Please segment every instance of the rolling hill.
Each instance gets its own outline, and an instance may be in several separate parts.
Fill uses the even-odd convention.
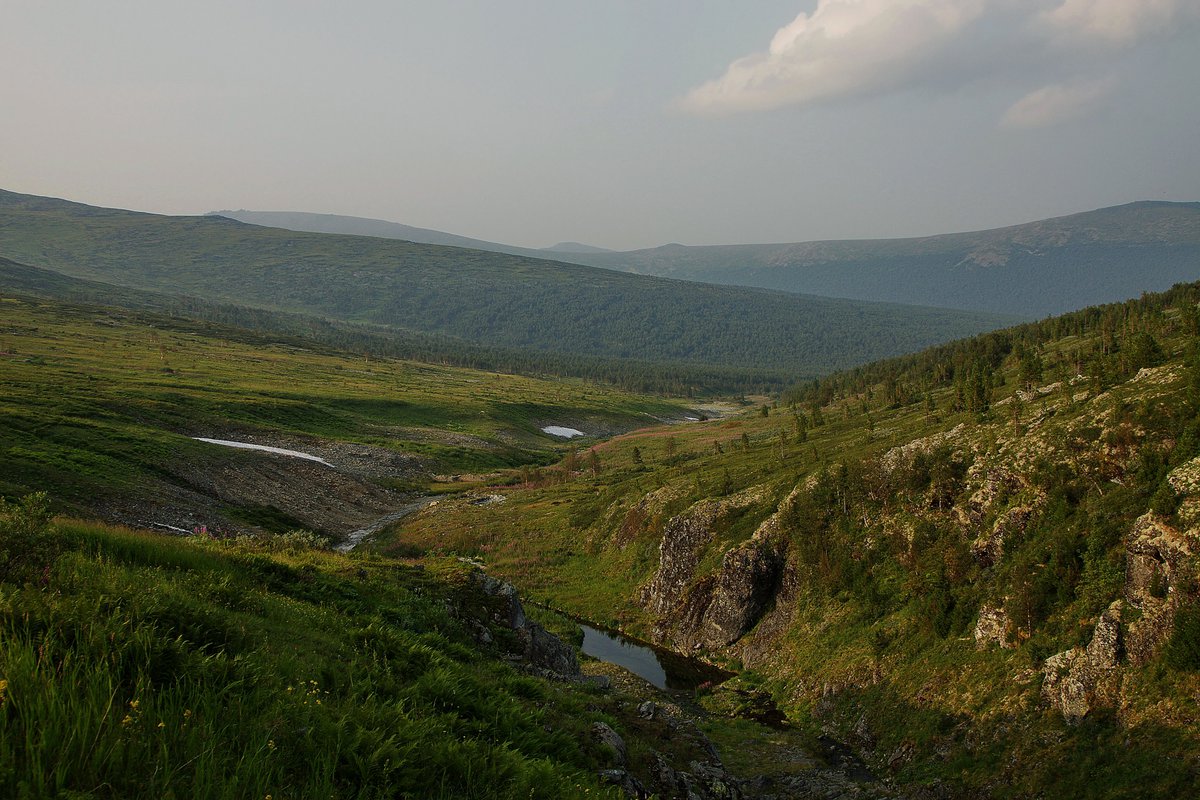
[[[992,230],[917,238],[693,247],[678,245],[607,255],[569,255],[570,260],[645,274],[865,300],[883,300],[1040,317],[1165,289],[1178,282],[1200,279],[1200,203],[1141,202]]]
[[[504,254],[360,236],[302,233],[248,225],[220,217],[174,217],[93,207],[56,199],[0,192],[0,257],[75,277],[138,289],[188,295],[218,301],[457,338],[467,342],[581,356],[771,369],[798,377],[814,375],[1000,326],[1010,319],[994,315],[812,297],[643,276]]]
[[[722,284],[749,286],[834,297],[906,303],[1040,317],[1165,289],[1177,282],[1200,279],[1200,204],[1145,201],[997,229],[915,238],[701,246],[673,244],[621,253],[562,248],[553,257],[570,262],[643,274]],[[366,234],[365,220],[294,214],[288,216],[239,211],[237,217],[248,222],[304,230]],[[547,254],[486,243],[445,243],[535,255]],[[370,235],[404,237],[406,226],[370,227]]]
[[[280,228],[302,232],[333,233],[405,240],[417,243],[442,245],[541,258],[554,258],[560,254],[595,254],[616,252],[609,249],[572,241],[564,241],[545,248],[525,248],[377,219],[342,215],[299,212],[257,211],[241,209],[210,212],[210,216],[219,216],[258,226]]]

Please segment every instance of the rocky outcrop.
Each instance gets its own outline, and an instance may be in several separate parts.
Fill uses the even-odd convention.
[[[785,559],[783,543],[757,537],[728,551],[725,555],[698,632],[700,643],[707,647],[724,647],[738,640],[754,625],[773,599]]]
[[[1042,696],[1050,705],[1058,710],[1069,723],[1078,723],[1094,708],[1115,705],[1119,692],[1121,641],[1121,610],[1123,601],[1117,600],[1112,603],[1096,624],[1092,639],[1086,648],[1076,647],[1052,656],[1044,662]]]
[[[1024,534],[1025,530],[1034,510],[1031,506],[1015,506],[1000,515],[989,532],[976,538],[971,547],[972,555],[980,566],[991,567],[999,563],[1003,555],[1005,542]]]
[[[1129,626],[1126,646],[1130,662],[1135,665],[1147,664],[1158,654],[1173,629],[1175,615],[1184,594],[1181,587],[1194,576],[1197,547],[1196,536],[1178,531],[1154,513],[1147,513],[1137,520],[1126,544],[1126,567],[1125,598],[1130,605],[1141,611],[1141,616]]]
[[[1002,605],[987,603],[980,608],[979,616],[974,631],[974,637],[977,650],[984,650],[996,646],[1007,649],[1016,646],[1011,642],[1012,623],[1007,613]]]
[[[781,535],[780,510],[766,519],[750,539],[728,550],[723,557],[721,567],[714,574],[696,578],[695,571],[707,543],[711,541],[722,514],[747,505],[758,499],[757,493],[743,493],[726,501],[708,501],[698,504],[669,522],[660,549],[662,559],[659,572],[643,592],[643,603],[662,617],[654,630],[654,637],[678,650],[715,649],[733,644],[749,631],[773,602],[786,561],[786,537]],[[783,508],[793,499],[794,493],[779,508]]]
[[[514,586],[479,571],[471,574],[485,600],[492,622],[514,631],[524,660],[537,670],[559,677],[578,678],[581,673],[575,649],[544,629],[540,624],[527,618]],[[490,643],[490,636],[485,638],[486,628],[475,636],[483,643]]]
[[[704,547],[712,541],[721,518],[728,513],[745,508],[760,499],[760,491],[748,490],[727,498],[702,500],[668,521],[665,527],[659,549],[659,567],[655,574],[643,588],[640,597],[642,605],[654,614],[662,614],[672,609],[684,599],[684,592],[695,576],[696,569],[703,555]]]
[[[652,613],[661,614],[673,608],[682,600],[684,591],[692,580],[702,555],[703,547],[710,542],[714,534],[714,524],[725,509],[725,503],[720,500],[705,500],[694,505],[685,512],[669,520],[665,527],[659,549],[660,558],[658,570],[641,592],[641,602]]]
[[[690,763],[687,770],[676,770],[660,754],[656,754],[656,760],[654,772],[655,783],[661,796],[672,798],[685,798],[689,800],[739,800],[745,796],[739,785],[741,781],[729,775],[720,764],[694,761]]]

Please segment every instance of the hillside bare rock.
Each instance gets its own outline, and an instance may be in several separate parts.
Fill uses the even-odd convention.
[[[1117,600],[1102,614],[1095,627],[1091,641],[1086,648],[1076,647],[1052,656],[1044,661],[1042,695],[1049,704],[1060,712],[1068,723],[1078,723],[1094,708],[1114,706],[1119,694],[1121,639],[1121,612],[1123,601]]]
[[[772,539],[755,538],[732,549],[725,554],[720,572],[717,576],[698,633],[702,645],[711,648],[728,646],[742,637],[757,621],[773,598],[785,560],[786,544]]]
[[[578,678],[581,673],[575,649],[544,629],[540,624],[529,619],[526,615],[515,588],[509,583],[477,571],[472,574],[474,582],[486,600],[491,616],[491,621],[514,631],[522,650],[521,655],[532,667],[559,677]]]
[[[730,512],[742,509],[761,499],[760,491],[750,489],[727,498],[701,500],[667,522],[659,547],[659,568],[640,593],[641,604],[654,614],[662,614],[675,608],[684,598],[684,592],[693,579],[705,547],[713,540],[722,517]]]
[[[1194,577],[1196,570],[1197,537],[1191,533],[1180,532],[1151,511],[1137,520],[1126,544],[1126,567],[1125,598],[1130,605],[1141,611],[1141,616],[1129,625],[1126,646],[1130,663],[1142,666],[1155,658],[1172,632],[1176,612],[1185,593],[1182,587]]]
[[[1015,646],[1010,639],[1012,624],[1009,616],[1003,606],[999,604],[985,603],[980,609],[978,618],[974,631],[974,637],[977,650],[984,650],[994,646],[1007,649]]]
[[[786,562],[786,538],[782,534],[778,510],[759,525],[752,537],[725,552],[720,568],[712,574],[697,578],[695,573],[704,545],[712,539],[723,514],[756,502],[762,494],[752,490],[723,501],[704,501],[668,523],[660,549],[663,559],[658,573],[643,592],[643,602],[662,616],[654,631],[655,638],[683,651],[705,648],[714,649],[728,646],[738,641],[755,625],[775,598]],[[794,497],[794,491],[779,507],[784,508]]]
[[[665,526],[659,549],[659,568],[641,593],[641,602],[652,613],[661,614],[675,607],[682,599],[684,591],[693,578],[704,548],[712,539],[714,524],[726,507],[723,500],[704,500],[687,509],[684,513],[670,519]]]

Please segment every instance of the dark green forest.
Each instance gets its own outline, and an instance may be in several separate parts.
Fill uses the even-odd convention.
[[[312,315],[410,333],[431,334],[495,348],[531,350],[566,356],[739,368],[809,377],[1005,325],[1012,317],[832,299],[648,277],[510,255],[366,237],[297,233],[242,224],[222,217],[170,217],[91,207],[64,201],[0,192],[0,255],[28,265],[125,287],[181,294],[224,303]]]

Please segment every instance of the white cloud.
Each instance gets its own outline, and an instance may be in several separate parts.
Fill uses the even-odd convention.
[[[1002,119],[1002,124],[1007,127],[1024,129],[1047,127],[1071,120],[1085,115],[1098,105],[1114,88],[1115,82],[1111,79],[1049,84],[1032,92],[1019,100],[1006,111]]]
[[[1200,5],[1194,0],[1062,0],[1061,4],[1043,11],[1038,16],[1039,21],[1069,40],[1089,41],[1103,45],[1128,46],[1146,38],[1170,33],[1178,27],[1200,16]]]
[[[984,9],[984,0],[821,0],[812,15],[802,13],[773,36],[768,52],[750,55],[731,64],[724,75],[691,91],[682,101],[682,107],[695,112],[719,112],[762,110],[892,89],[912,79]]]
[[[984,73],[1028,81],[1031,61],[1051,84],[1022,98],[1005,116],[1005,124],[1027,127],[1021,120],[1071,118],[1094,106],[1107,94],[1109,84],[1078,78],[1107,68],[1111,53],[1175,33],[1200,19],[1200,0],[819,0],[812,13],[802,13],[774,34],[767,50],[733,61],[722,76],[693,89],[677,102],[680,108],[696,114],[721,114],[810,105],[833,100],[883,94],[912,87],[959,88]],[[1068,105],[1054,115],[1047,106],[1057,101]]]

